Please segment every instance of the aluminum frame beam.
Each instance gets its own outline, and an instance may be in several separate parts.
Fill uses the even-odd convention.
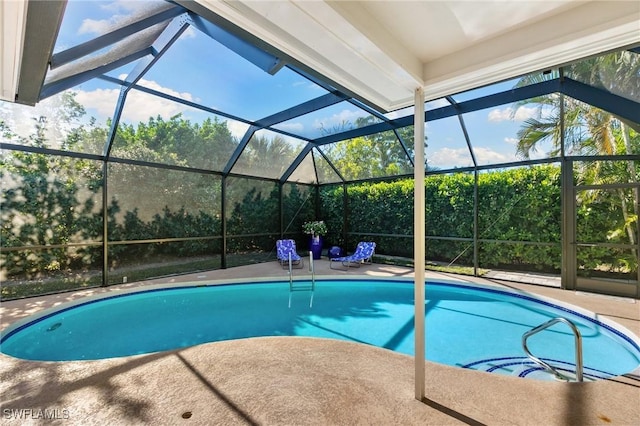
[[[297,168],[306,157],[312,150],[314,146],[312,143],[308,143],[298,155],[290,165],[281,176],[280,181],[282,183],[286,182],[291,175]],[[317,171],[316,173],[316,180],[317,178]],[[315,162],[314,164],[314,170],[315,168]]]
[[[267,52],[235,35],[221,27],[193,13],[188,12],[190,23],[196,28],[202,32],[231,50],[264,71],[272,75],[276,74],[285,64],[283,60]]]
[[[458,114],[458,118],[461,129],[462,129],[466,144],[473,162],[473,167],[477,167],[478,165],[474,152],[470,139],[463,116],[460,114]],[[459,104],[450,96],[445,97],[450,103],[453,107],[457,107]]]
[[[565,77],[561,85],[561,91],[566,95],[588,104],[599,108],[623,119],[636,123],[640,126],[640,104],[622,96],[616,95],[604,90]]]
[[[255,133],[257,131],[261,129],[258,126],[252,125],[247,130],[244,135],[242,139],[234,152],[228,161],[223,171],[223,175],[228,175],[231,171],[231,170],[235,165],[241,155]]]
[[[348,99],[347,96],[337,92],[332,92],[310,100],[296,106],[292,107],[256,121],[255,125],[264,128],[304,115],[341,102]]]
[[[95,78],[143,57],[155,53],[151,46],[145,48],[111,62],[103,65],[50,83],[45,85],[40,93],[40,101],[63,91],[69,89],[89,80]]]
[[[562,93],[604,110],[622,118],[640,124],[640,104],[631,100],[568,78],[551,80],[522,87],[478,98],[448,106],[427,111],[425,115],[425,121],[432,121],[453,116],[472,112],[492,107],[511,103],[552,93]],[[384,122],[342,132],[315,139],[314,143],[319,146],[344,140],[364,136],[408,126],[413,124],[413,116],[406,116],[389,122]]]
[[[51,57],[51,69],[54,69],[104,48],[121,40],[129,36],[159,23],[166,21],[186,12],[185,9],[179,6],[173,6],[172,8],[164,10],[135,22],[112,31],[108,33],[55,54]]]

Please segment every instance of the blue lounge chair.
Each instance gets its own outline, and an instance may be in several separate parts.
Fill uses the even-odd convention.
[[[359,242],[354,253],[348,256],[336,257],[330,259],[330,268],[333,269],[333,264],[340,265],[347,268],[347,271],[350,266],[360,267],[360,264],[371,263],[374,254],[376,243],[374,242]]]
[[[291,256],[292,267],[297,267],[302,268],[304,265],[302,258],[297,254],[295,241],[291,239],[285,239],[281,240],[277,240],[276,245],[278,262],[280,263],[283,268],[288,268],[289,262],[289,256]]]

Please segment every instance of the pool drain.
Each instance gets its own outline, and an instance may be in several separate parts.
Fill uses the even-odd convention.
[[[53,331],[60,327],[62,325],[61,322],[58,322],[49,327],[46,331],[51,332],[49,331]]]

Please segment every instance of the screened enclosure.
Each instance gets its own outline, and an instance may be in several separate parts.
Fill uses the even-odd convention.
[[[301,225],[310,220],[324,220],[328,226],[324,249],[336,245],[352,251],[359,240],[376,241],[376,261],[407,264],[413,261],[413,174],[415,145],[424,143],[426,156],[426,267],[480,275],[491,269],[561,275],[564,287],[635,297],[639,296],[640,63],[638,48],[627,48],[425,102],[425,141],[414,141],[412,107],[385,113],[293,64],[283,64],[258,46],[250,45],[228,30],[172,2],[149,2],[123,19],[100,26],[100,2],[71,2],[67,5],[38,103],[34,107],[0,102],[2,203],[1,260],[2,300],[6,299],[275,260],[275,240],[285,237],[295,239],[299,248],[309,245]]]

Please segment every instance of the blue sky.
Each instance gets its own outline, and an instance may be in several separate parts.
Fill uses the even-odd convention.
[[[273,76],[266,73],[194,28],[189,28],[142,80],[138,84],[251,120],[256,120],[322,95],[326,91],[287,68],[283,68]],[[522,108],[514,113],[508,105],[464,115],[477,160],[480,164],[501,163],[516,160],[515,149],[516,134],[522,122],[534,113],[533,108]],[[149,6],[147,2],[126,0],[110,1],[83,1],[71,0],[68,4],[55,50],[60,51],[100,35],[111,25]],[[430,165],[441,168],[472,165],[469,154],[457,117],[427,123],[428,148],[426,152]],[[158,115],[167,118],[179,113],[194,121],[199,121],[211,115],[171,101],[135,91],[131,91],[121,120],[133,124]],[[279,129],[301,134],[311,138],[321,136],[321,128],[329,129],[369,114],[345,102],[278,125]],[[72,89],[91,117],[96,117],[99,123],[104,123],[113,114],[120,88],[97,78]],[[491,88],[473,90],[473,97],[512,88],[514,81]],[[240,138],[247,128],[247,124],[228,120],[229,129]],[[108,74],[124,78],[134,65],[130,64]],[[388,117],[412,114],[412,108],[397,113],[391,112]],[[471,95],[461,94],[455,97],[458,101],[467,100]],[[427,110],[443,102],[436,101],[428,104]]]

